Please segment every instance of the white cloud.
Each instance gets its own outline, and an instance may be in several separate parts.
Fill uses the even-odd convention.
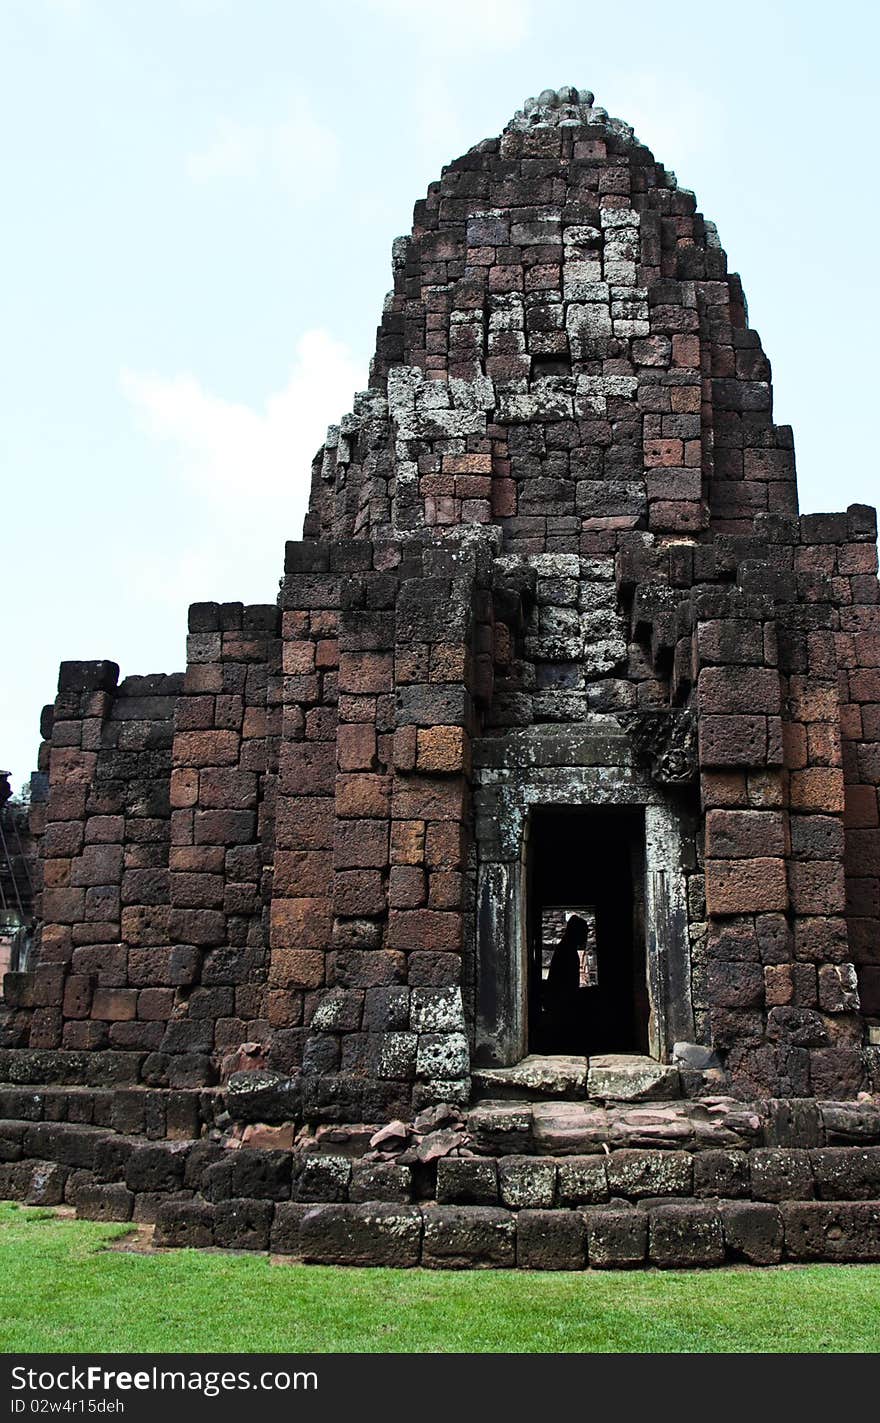
[[[311,461],[329,425],[350,407],[354,391],[364,385],[365,367],[349,348],[321,328],[305,332],[297,344],[294,363],[285,387],[266,398],[262,409],[220,397],[209,390],[192,373],[170,377],[124,369],[120,378],[122,389],[148,433],[172,446],[179,474],[200,493],[236,506],[245,494],[249,501],[296,496],[303,505],[308,493]]]
[[[220,179],[273,178],[291,189],[313,196],[325,193],[335,185],[340,159],[340,145],[336,134],[316,118],[307,100],[299,96],[293,102],[289,114],[282,120],[269,124],[244,124],[225,118],[218,119],[213,137],[204,148],[190,152],[186,158],[186,171],[195,182],[204,183]]]
[[[529,35],[532,9],[531,0],[444,0],[442,6],[427,5],[415,0],[368,0],[369,7],[378,14],[407,29],[434,52],[440,49],[485,61],[485,54],[475,54],[476,47],[491,44],[493,50],[512,49],[521,44]]]
[[[311,462],[326,433],[326,427],[351,408],[353,393],[364,385],[365,364],[325,330],[315,328],[300,337],[289,377],[282,390],[268,396],[260,408],[221,398],[190,373],[170,377],[127,370],[120,374],[121,387],[144,431],[168,449],[171,461],[158,469],[156,498],[175,510],[165,537],[128,549],[120,561],[118,576],[137,606],[153,605],[157,619],[177,618],[189,602],[210,599],[266,602],[275,599],[285,539],[299,538],[310,489]]]

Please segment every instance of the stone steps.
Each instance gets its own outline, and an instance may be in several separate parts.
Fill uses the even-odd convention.
[[[478,1067],[471,1072],[475,1099],[494,1099],[532,1100],[553,1099],[634,1102],[679,1099],[683,1094],[681,1077],[677,1065],[660,1063],[648,1056],[611,1054],[588,1057],[530,1054],[513,1067]]]
[[[133,1086],[119,1087],[92,1087],[81,1085],[32,1085],[0,1081],[0,1121],[54,1122],[97,1127],[118,1133],[143,1136],[150,1140],[194,1138],[210,1129],[225,1109],[225,1095],[220,1088],[177,1089]]]
[[[747,1148],[763,1141],[767,1115],[751,1105],[729,1098],[707,1098],[696,1101],[640,1104],[557,1101],[543,1102],[483,1101],[472,1108],[466,1120],[474,1149],[484,1153],[587,1154],[617,1147],[654,1147],[673,1149]]]
[[[567,1139],[555,1155],[506,1153],[499,1142],[485,1142],[483,1154],[448,1156],[432,1163],[350,1157],[331,1150],[270,1150],[230,1146],[208,1138],[153,1142],[82,1123],[26,1120],[0,1123],[0,1196],[46,1204],[71,1203],[82,1218],[156,1222],[158,1244],[267,1250],[321,1263],[550,1268],[716,1265],[739,1259],[761,1264],[807,1259],[880,1260],[880,1145],[785,1147],[763,1145],[781,1119],[726,1099],[714,1105],[735,1147],[695,1133],[688,1150],[671,1141],[664,1149],[617,1147],[594,1135],[582,1153]],[[853,1104],[821,1104],[815,1118],[825,1142],[843,1129],[852,1135],[858,1113]],[[589,1103],[533,1103],[527,1109],[539,1121],[550,1112],[600,1112]],[[880,1139],[877,1108],[866,1105],[859,1118],[864,1138]],[[654,1110],[711,1114],[712,1106],[682,1102]],[[747,1132],[733,1132],[736,1116],[749,1118]],[[505,1102],[492,1109],[503,1116],[519,1109]],[[627,1107],[633,1116],[648,1109]]]
[[[0,1087],[0,1106],[22,1108],[21,1115],[0,1122],[0,1197],[44,1205],[71,1204],[82,1218],[156,1223],[158,1243],[272,1251],[319,1263],[546,1268],[713,1265],[739,1260],[763,1264],[813,1259],[880,1260],[880,1102],[743,1101],[727,1097],[641,1103],[553,1100],[481,1102],[473,1107],[460,1131],[402,1128],[372,1149],[370,1127],[325,1126],[283,1148],[270,1149],[279,1128],[246,1128],[244,1136],[223,1135],[211,1124],[223,1103],[222,1093],[186,1093],[188,1118],[174,1092],[165,1093],[165,1136],[120,1128],[143,1121],[144,1101],[158,1101],[155,1092]],[[184,1135],[185,1119],[198,1128]]]
[[[161,1215],[155,1239],[159,1245],[209,1245],[270,1250],[307,1263],[432,1268],[615,1269],[654,1266],[662,1268],[702,1268],[737,1263],[761,1265],[822,1260],[863,1263],[880,1261],[880,1202],[835,1203],[817,1202],[750,1203],[734,1199],[708,1202],[665,1202],[636,1207],[609,1205],[580,1210],[509,1210],[488,1206],[405,1206],[376,1203],[314,1207],[283,1203],[256,1213],[217,1208],[213,1214],[201,1207]]]

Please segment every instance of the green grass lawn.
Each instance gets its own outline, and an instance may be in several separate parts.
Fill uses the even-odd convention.
[[[77,1221],[45,1211],[0,1204],[0,1349],[5,1352],[168,1351],[252,1352],[444,1352],[877,1351],[880,1320],[880,1266],[815,1266],[787,1269],[565,1274],[500,1271],[449,1272],[348,1269],[270,1264],[266,1256],[186,1251],[150,1254],[107,1250],[106,1245],[125,1236],[130,1227]]]

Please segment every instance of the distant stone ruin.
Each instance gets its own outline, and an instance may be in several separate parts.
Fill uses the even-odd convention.
[[[714,228],[648,149],[582,91],[567,87],[530,99],[502,133],[452,162],[415,208],[412,235],[398,240],[368,385],[316,456],[303,540],[288,543],[278,603],[193,605],[186,673],[123,679],[114,663],[63,662],[55,704],[45,712],[32,830],[37,839],[37,967],[6,976],[0,1076],[0,1194],[74,1204],[82,1215],[157,1222],[158,1242],[269,1249],[324,1262],[549,1267],[880,1258],[880,599],[874,509],[799,517],[792,431],[773,422],[770,367]]]

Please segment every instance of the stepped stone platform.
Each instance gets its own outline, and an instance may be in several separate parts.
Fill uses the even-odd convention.
[[[658,1062],[647,1056],[614,1054],[590,1057],[530,1055],[514,1066],[503,1068],[477,1068],[472,1073],[472,1082],[478,1095],[523,1098],[591,1098],[624,1101],[642,1101],[672,1098],[682,1095],[682,1084],[677,1066]]]
[[[157,1246],[270,1251],[309,1263],[437,1267],[511,1267],[557,1269],[714,1266],[737,1261],[760,1265],[807,1261],[880,1261],[880,1097],[845,1102],[779,1098],[748,1102],[724,1096],[652,1101],[597,1099],[478,1100],[469,1110],[440,1103],[409,1120],[380,1124],[328,1123],[311,1129],[281,1118],[290,1082],[278,1073],[238,1073],[225,1087],[166,1090],[136,1086],[0,1084],[0,1196],[43,1205],[71,1204],[80,1218],[155,1223]]]

